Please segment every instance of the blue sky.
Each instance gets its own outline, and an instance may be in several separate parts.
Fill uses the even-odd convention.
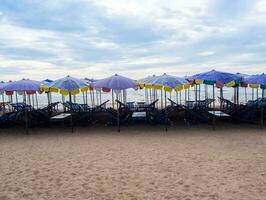
[[[192,74],[213,69],[234,72],[251,73],[259,73],[266,72],[266,4],[265,0],[195,0],[160,0],[51,0],[1,0],[0,9],[0,79],[4,80],[25,78],[40,79],[50,78],[54,79],[69,75],[80,77],[89,77],[100,78],[117,73],[135,78],[141,78],[147,75],[167,73],[180,76]]]

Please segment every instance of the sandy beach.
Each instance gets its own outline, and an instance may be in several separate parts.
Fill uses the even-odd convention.
[[[250,125],[232,125],[228,127],[221,125],[214,132],[207,126],[197,126],[190,128],[183,126],[173,126],[167,133],[161,126],[133,127],[123,127],[121,133],[116,132],[116,128],[98,127],[77,127],[73,135],[67,129],[59,128],[55,129],[49,128],[31,129],[29,136],[25,135],[23,130],[11,129],[0,129],[0,200],[45,200],[90,199],[182,199],[186,200],[201,199],[263,200],[266,196],[266,131]]]

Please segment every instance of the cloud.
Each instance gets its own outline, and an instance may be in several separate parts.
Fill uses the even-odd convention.
[[[1,72],[0,79],[15,79],[27,77],[38,79],[49,77],[53,79],[70,74],[74,76],[99,78],[116,73],[120,73],[136,78],[142,77],[152,74],[158,74],[165,73],[179,75],[190,75],[197,72],[210,70],[214,68],[221,70],[236,72],[255,73],[265,72],[265,51],[266,41],[265,37],[266,11],[266,3],[262,0],[253,1],[243,0],[230,1],[226,0],[202,0],[198,1],[190,0],[171,1],[149,0],[145,1],[135,0],[124,1],[120,0],[72,0],[22,1],[16,0],[12,1],[2,0],[0,7],[0,66]]]

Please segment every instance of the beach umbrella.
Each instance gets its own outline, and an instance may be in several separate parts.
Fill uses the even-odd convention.
[[[244,81],[245,82],[249,84],[256,84],[262,86],[263,89],[265,85],[266,87],[266,74],[263,73],[263,74],[252,75],[245,78]]]
[[[6,109],[5,105],[5,101],[4,92],[3,88],[9,83],[1,81],[0,84],[0,93],[2,97],[3,110],[5,113],[5,107]]]
[[[66,77],[56,80],[51,83],[49,87],[52,88],[59,90],[61,94],[65,95],[69,95],[70,94],[75,95],[79,93],[81,88],[87,88],[88,86],[88,85],[85,80],[80,79],[69,76],[66,76]]]
[[[250,75],[242,73],[238,73],[240,72],[236,73],[236,75],[238,75],[241,79],[241,87],[244,87],[245,93],[245,103],[247,103],[247,88],[248,84],[244,82],[246,78],[248,78]],[[252,89],[252,95],[254,93],[254,89]]]
[[[94,106],[95,106],[95,95],[96,97],[96,104],[99,104],[97,103],[101,104],[102,95],[101,90],[96,90],[92,87],[90,87],[90,91],[91,105]],[[90,78],[84,78],[85,81],[90,85],[95,82],[99,80],[91,78]],[[87,101],[87,90],[86,92],[86,103]],[[99,96],[99,100],[98,98]]]
[[[46,79],[40,82],[41,90],[41,91],[46,93],[47,95],[48,104],[49,106],[52,102],[52,97],[50,89],[50,85],[52,84],[53,80],[49,79]],[[37,98],[37,93],[36,96]]]
[[[88,85],[85,80],[80,79],[69,76],[66,76],[66,77],[53,81],[49,86],[50,90],[53,92],[58,92],[64,96],[69,96],[70,108],[70,112],[72,112],[72,105],[71,107],[72,99],[72,95],[76,95],[81,91],[87,90],[88,89]],[[71,127],[73,133],[73,125],[72,114],[71,116]]]
[[[3,87],[3,90],[7,92],[23,92],[24,96],[23,100],[26,105],[26,94],[32,93],[40,90],[40,82],[38,81],[27,79],[23,79],[18,81],[8,83],[7,85]],[[25,104],[24,109],[25,107],[25,116],[26,130],[27,135],[28,133],[28,128],[29,124],[28,117],[28,110]]]
[[[152,101],[151,98],[151,93],[152,89],[155,90],[150,83],[156,76],[157,75],[151,75],[153,76],[149,76],[138,80],[139,86],[141,89],[144,88],[145,94],[145,102],[148,103]]]
[[[22,79],[22,80],[9,83],[3,88],[5,91],[9,91],[26,92],[35,92],[39,90],[40,88],[40,82],[38,81],[27,79]]]
[[[118,91],[125,90],[131,88],[135,89],[136,88],[138,87],[137,82],[132,79],[116,74],[115,75],[99,80],[91,84],[95,88],[109,88],[113,90],[111,91]],[[120,133],[120,126],[119,113],[119,109],[117,106],[117,118],[118,130]],[[116,93],[117,95],[117,99],[118,97],[118,93]]]
[[[265,99],[264,100],[265,96],[266,82],[266,74],[262,73],[264,74],[259,74],[250,76],[245,79],[244,78],[244,83],[245,82],[252,88],[257,88],[257,98],[258,96],[258,88],[260,87],[262,90],[262,100],[264,103]],[[261,105],[261,127],[263,127],[263,105]]]
[[[223,92],[222,89],[224,85],[230,86],[234,86],[238,84],[236,83],[241,80],[241,77],[236,74],[225,72],[224,72],[213,70],[210,71],[206,72],[194,75],[195,76],[190,77],[190,80],[192,80],[197,84],[201,84],[203,83],[207,85],[212,85],[213,87],[213,99],[215,99],[215,86],[216,84],[216,87],[220,88],[220,95],[221,97]],[[214,112],[213,115],[213,128],[215,128],[215,119]],[[213,102],[213,112],[215,111],[215,100]]]
[[[163,89],[165,92],[165,107],[166,105],[166,92],[172,92],[174,89],[177,93],[177,91],[180,91],[185,88],[183,86],[189,84],[187,80],[183,78],[178,77],[166,74],[165,74],[158,76],[154,76],[150,77],[140,80],[140,82],[143,82],[145,86],[145,87],[149,87],[161,90],[161,106],[162,108],[163,100]]]
[[[166,105],[166,92],[172,92],[172,90],[180,91],[182,90],[184,85],[188,84],[188,81],[183,78],[178,77],[170,75],[164,74],[159,76],[158,76],[151,80],[150,83],[151,85],[152,83],[155,87],[156,88],[163,88],[165,92],[165,107]]]
[[[131,88],[137,88],[137,82],[132,79],[116,74],[115,75],[99,80],[93,83],[92,84],[93,87],[98,88],[109,88],[115,90],[121,90]]]
[[[236,84],[235,81],[239,81],[240,83],[241,78],[239,75],[226,72],[216,71],[217,70],[212,70],[207,72],[194,75],[195,76],[190,77],[190,80],[194,80],[196,84],[199,84],[204,83],[208,85],[213,85],[213,99],[214,97],[214,84],[216,84],[216,87],[220,88],[222,93],[222,89],[224,85],[232,86]]]

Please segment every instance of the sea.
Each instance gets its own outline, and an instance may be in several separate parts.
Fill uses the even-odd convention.
[[[208,87],[197,88],[193,87],[189,89],[189,92],[184,90],[179,92],[163,92],[162,94],[160,90],[155,91],[150,89],[136,89],[138,90],[130,89],[126,90],[126,92],[121,92],[115,91],[112,96],[112,92],[94,91],[90,91],[86,93],[79,93],[78,95],[72,96],[72,102],[83,104],[85,103],[92,107],[99,105],[108,100],[107,106],[113,106],[112,100],[117,99],[124,103],[127,102],[144,102],[148,104],[152,102],[156,99],[160,99],[159,100],[158,104],[164,106],[165,104],[165,99],[169,98],[176,102],[180,104],[185,104],[185,102],[189,100],[192,101],[196,98],[196,92],[199,96],[197,98],[202,100],[208,98],[213,98],[213,88],[210,86]],[[244,105],[247,101],[256,99],[262,96],[262,89],[239,88],[239,103]],[[36,108],[45,107],[48,103],[48,96],[46,93],[38,94],[27,96],[27,103],[32,105]],[[2,93],[2,99],[0,96],[0,102],[10,102],[14,103],[19,102],[23,102],[23,96],[15,93],[11,96],[7,96]],[[64,97],[58,93],[51,93],[50,98],[50,102],[60,102],[69,101],[69,96]],[[234,89],[225,87],[222,94],[224,98],[234,102]],[[215,98],[218,105],[219,102],[218,98],[220,95],[220,89],[215,88]],[[166,104],[171,104],[167,99]]]

